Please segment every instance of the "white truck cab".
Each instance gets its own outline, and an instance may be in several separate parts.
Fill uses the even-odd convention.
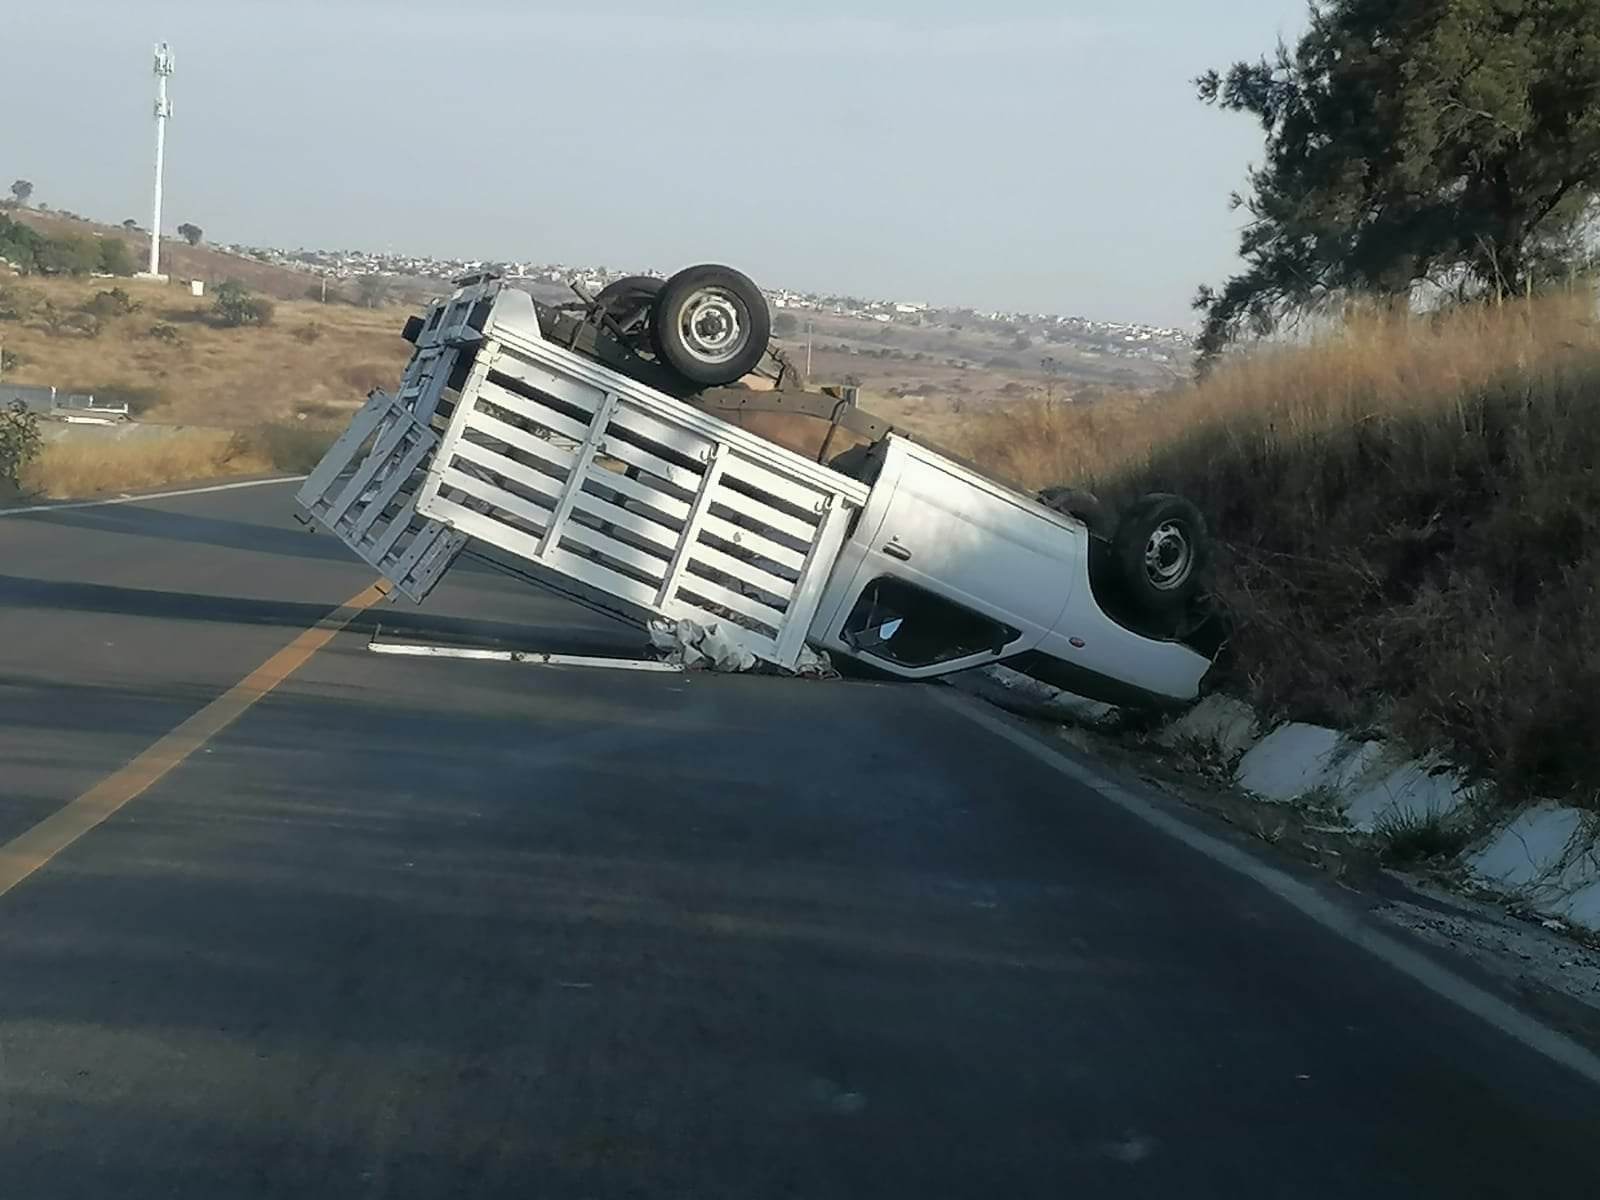
[[[891,434],[867,460],[873,490],[837,560],[810,633],[813,643],[858,659],[887,674],[910,679],[929,678],[1005,660],[1036,669],[1045,659],[1059,665],[1048,673],[1063,686],[1122,701],[1184,702],[1194,697],[1211,660],[1179,643],[1142,636],[1110,619],[1096,600],[1090,578],[1091,538],[1088,526],[910,439]]]

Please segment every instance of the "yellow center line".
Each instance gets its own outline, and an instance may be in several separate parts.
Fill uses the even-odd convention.
[[[189,717],[116,772],[0,848],[0,897],[52,861],[56,856],[151,787],[288,678],[357,617],[387,594],[381,584],[373,584],[305,631],[212,702]]]

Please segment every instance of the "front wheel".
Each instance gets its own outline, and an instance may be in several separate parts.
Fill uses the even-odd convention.
[[[670,277],[655,299],[651,322],[653,339],[660,359],[689,382],[703,386],[722,386],[739,380],[759,364],[767,348],[771,330],[771,315],[761,291],[748,277],[729,267],[708,264],[688,268]]]
[[[1210,559],[1210,545],[1204,519],[1194,504],[1174,494],[1152,494],[1141,499],[1126,512],[1113,539],[1113,560],[1130,599],[1142,612],[1155,617],[1172,616],[1184,610],[1198,594],[1202,574]]]

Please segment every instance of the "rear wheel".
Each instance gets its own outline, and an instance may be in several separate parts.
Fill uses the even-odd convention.
[[[756,367],[766,351],[771,330],[771,315],[759,288],[747,276],[729,267],[708,264],[688,268],[671,277],[657,295],[652,313],[652,335],[659,358],[688,381],[705,387],[734,383]]]
[[[1210,555],[1210,544],[1203,517],[1195,505],[1180,496],[1154,493],[1141,499],[1128,510],[1119,525],[1113,543],[1113,559],[1128,596],[1139,610],[1150,616],[1164,617],[1180,613],[1195,599]]]
[[[652,276],[627,276],[605,286],[595,297],[597,305],[613,319],[625,334],[638,332],[649,319],[653,304],[666,282]]]

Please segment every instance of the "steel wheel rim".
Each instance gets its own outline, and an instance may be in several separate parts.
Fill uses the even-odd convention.
[[[705,287],[691,294],[680,310],[679,327],[684,348],[692,357],[705,364],[718,365],[730,361],[740,353],[748,342],[749,332],[743,313],[743,307],[730,291],[717,287]]]
[[[1170,591],[1180,587],[1187,581],[1193,567],[1194,553],[1191,541],[1183,525],[1176,521],[1167,521],[1156,527],[1147,541],[1144,554],[1146,576],[1152,586],[1161,591]]]

